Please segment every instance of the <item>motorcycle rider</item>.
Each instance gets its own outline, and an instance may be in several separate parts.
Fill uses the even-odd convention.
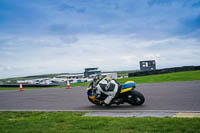
[[[96,86],[96,98],[100,97],[101,95],[101,93],[103,93],[107,95],[106,100],[105,98],[104,102],[106,105],[110,105],[112,101],[112,100],[116,95],[118,91],[119,87],[120,84],[114,79],[113,79],[109,77],[105,77],[103,78],[99,78],[99,79]]]

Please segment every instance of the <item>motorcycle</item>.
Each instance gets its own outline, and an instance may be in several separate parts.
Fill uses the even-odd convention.
[[[126,103],[133,105],[142,105],[145,101],[144,95],[141,93],[135,90],[136,86],[136,83],[133,81],[128,81],[123,84],[119,86],[118,91],[115,97],[112,101],[111,104],[115,104],[118,105]],[[95,95],[96,95],[96,86],[98,83],[98,81],[97,80],[93,80],[88,86],[87,90],[88,100],[92,103],[96,105],[103,105],[105,100],[107,96],[106,94],[102,93],[100,97],[97,98]]]

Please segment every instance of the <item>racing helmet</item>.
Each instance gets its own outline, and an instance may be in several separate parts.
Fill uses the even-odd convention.
[[[105,78],[109,81],[111,81],[111,77],[107,77]]]

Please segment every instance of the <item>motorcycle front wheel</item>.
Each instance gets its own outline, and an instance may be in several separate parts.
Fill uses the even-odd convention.
[[[92,103],[96,105],[101,105],[100,102],[94,101],[91,99],[90,98],[88,95],[88,100]]]
[[[145,100],[144,95],[141,93],[135,90],[132,90],[134,91],[130,91],[127,95],[128,100],[129,99],[128,103],[132,105],[138,105],[136,106],[141,105],[145,102]]]

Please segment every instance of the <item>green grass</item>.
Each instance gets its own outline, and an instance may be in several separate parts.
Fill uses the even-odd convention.
[[[149,117],[139,118],[131,117],[125,118],[115,117],[117,118],[109,117],[85,117],[81,116],[85,113],[77,112],[0,112],[0,133],[67,133],[77,133],[81,132],[85,133],[92,132],[96,133],[100,132],[113,133],[132,133],[130,132],[139,133],[196,133],[200,133],[200,119],[198,118],[157,118]]]
[[[163,74],[156,75],[142,76],[133,77],[121,79],[119,79],[117,80],[121,83],[123,83],[129,80],[133,80],[137,83],[152,83],[169,82],[185,81],[200,80],[200,70],[196,70],[198,71],[193,71],[179,72]]]
[[[86,86],[88,85],[88,82],[83,82],[81,83],[71,83],[70,86],[73,87]],[[55,88],[67,87],[67,85],[62,85],[54,87]]]
[[[119,79],[116,80],[121,84],[126,83],[124,82],[132,80],[134,81],[138,84],[139,82],[139,84],[146,83],[154,83],[169,82],[186,81],[200,80],[200,70],[196,70],[198,71],[193,71],[179,72],[163,74],[154,75],[144,76],[139,76],[127,78]],[[79,83],[73,85],[76,86],[87,86],[88,83],[81,83],[77,84]]]
[[[19,90],[19,87],[0,87],[0,90]],[[23,87],[23,91],[25,89],[41,89],[41,87],[28,87]],[[42,87],[43,88],[50,88],[48,87]]]
[[[148,83],[153,83],[170,82],[185,81],[200,80],[200,70],[196,70],[198,71],[193,71],[179,72],[164,74],[154,75],[144,76],[140,76],[127,78],[121,79],[117,79],[120,83],[121,84],[125,83],[127,81],[132,80],[136,82],[137,84]],[[83,82],[85,83],[77,83],[71,84],[71,87],[80,86],[87,86],[88,84],[88,82]],[[20,89],[17,87],[7,88],[1,87],[0,86],[0,90],[15,90]],[[37,87],[30,87],[32,88],[27,87],[23,89],[40,89]],[[54,88],[66,87],[66,85],[61,85],[63,86],[58,86]]]

